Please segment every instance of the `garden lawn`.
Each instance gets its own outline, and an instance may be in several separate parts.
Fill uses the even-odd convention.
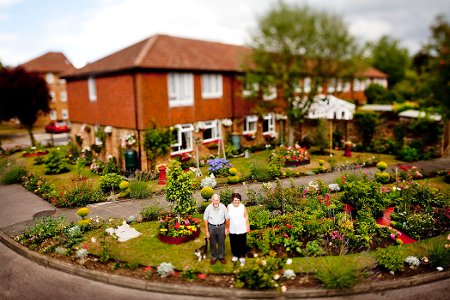
[[[227,237],[225,242],[226,246],[226,254],[227,264],[223,265],[218,261],[212,267],[210,264],[210,252],[208,247],[207,258],[199,262],[194,254],[195,249],[201,247],[204,243],[204,226],[203,221],[201,227],[202,233],[198,238],[193,241],[177,245],[166,244],[160,241],[157,237],[159,222],[146,222],[130,225],[143,235],[122,243],[117,241],[110,243],[109,254],[112,259],[131,264],[139,264],[145,266],[152,266],[156,267],[163,262],[172,263],[176,269],[181,270],[186,266],[190,266],[197,272],[212,274],[231,274],[234,270],[234,266],[231,260],[231,252],[229,244],[229,238]],[[339,256],[301,257],[294,257],[291,265],[286,265],[284,269],[292,269],[296,272],[305,273],[314,273],[318,267],[326,263],[334,265],[355,265],[359,271],[366,271],[378,265],[375,258],[378,250],[375,251]],[[436,243],[443,244],[445,243],[448,233],[439,236],[406,245],[390,246],[397,247],[403,257],[411,256],[415,256],[420,258],[426,256]],[[88,234],[87,240],[88,250],[93,253],[99,254],[99,230]],[[96,239],[95,245],[90,239],[95,235]],[[254,258],[247,258],[248,261]]]

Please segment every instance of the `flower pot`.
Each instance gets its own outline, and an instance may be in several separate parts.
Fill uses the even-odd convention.
[[[162,234],[158,234],[158,239],[162,242],[169,244],[180,244],[185,243],[192,240],[196,239],[200,234],[200,228],[198,228],[194,233],[188,236],[175,237],[160,235]]]

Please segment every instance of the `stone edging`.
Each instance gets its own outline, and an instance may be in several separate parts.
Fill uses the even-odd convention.
[[[101,272],[84,268],[80,266],[56,260],[30,250],[24,246],[16,242],[0,229],[0,241],[9,248],[24,257],[43,266],[88,279],[119,286],[152,292],[196,296],[224,298],[239,298],[243,299],[247,298],[258,299],[295,298],[305,298],[326,297],[341,296],[376,292],[413,286],[429,283],[445,279],[450,278],[450,271],[429,274],[391,281],[357,285],[351,289],[339,290],[331,290],[314,288],[296,289],[290,289],[284,294],[274,291],[255,291],[243,289],[220,289],[202,286],[191,286],[157,283],[146,280],[138,279]]]

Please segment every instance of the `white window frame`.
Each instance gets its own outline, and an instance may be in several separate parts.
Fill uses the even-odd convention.
[[[202,77],[202,98],[205,99],[221,98],[223,95],[223,84],[222,75],[220,74],[203,74]]]
[[[67,92],[65,91],[60,91],[60,101],[63,102],[67,102],[68,98],[67,97]]]
[[[66,83],[66,79],[60,78],[59,81],[60,86],[61,85],[65,85]]]
[[[360,91],[361,84],[359,79],[354,79],[353,84],[353,91],[357,92]]]
[[[336,89],[335,90],[336,80],[335,78],[332,78],[327,81],[327,89],[328,93],[334,93]]]
[[[349,81],[345,81],[344,84],[343,91],[346,92],[350,92],[351,88],[351,85]]]
[[[45,79],[48,84],[53,84],[55,81],[55,77],[53,73],[47,73]]]
[[[203,143],[205,144],[217,141],[221,139],[221,124],[219,120],[213,120],[209,121],[203,121],[201,126],[203,131]],[[204,138],[204,134],[206,130],[211,130],[211,137],[207,139]]]
[[[269,86],[268,89],[269,94],[263,93],[263,100],[265,101],[269,101],[273,100],[277,98],[277,91],[275,86]]]
[[[171,155],[172,156],[193,151],[193,138],[194,126],[191,124],[178,124],[173,127],[177,128],[177,142],[171,145],[172,150]],[[187,136],[186,137],[186,144],[184,149],[183,147],[183,135]]]
[[[168,93],[169,107],[190,106],[194,105],[194,96],[193,73],[168,73],[167,77],[168,83]]]
[[[51,97],[51,101],[55,102],[56,100],[56,95],[55,91],[50,91],[49,93]]]
[[[245,83],[243,93],[242,93],[244,97],[248,97],[252,95],[259,90],[259,84],[257,83]]]
[[[257,125],[258,117],[255,115],[248,115],[250,116],[246,116],[244,121],[243,134],[252,134],[257,132]]]
[[[88,86],[89,100],[92,101],[96,101],[97,99],[96,82],[95,78],[93,77],[89,77],[88,80]]]
[[[275,128],[275,116],[273,113],[269,113],[269,114],[263,116],[263,122],[268,122],[268,130],[266,131],[264,131],[264,124],[263,127],[263,135],[273,135],[276,133]]]
[[[49,112],[49,116],[50,120],[54,121],[57,120],[57,112],[56,110],[52,110]]]
[[[65,120],[69,119],[69,110],[67,109],[61,109],[61,115],[63,120]]]

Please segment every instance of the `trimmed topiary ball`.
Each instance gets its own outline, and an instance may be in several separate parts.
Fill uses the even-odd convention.
[[[240,176],[236,175],[234,176],[229,176],[228,178],[228,182],[231,183],[239,183],[240,181]]]
[[[318,162],[319,164],[319,166],[323,166],[325,163],[326,162],[322,159],[321,158]]]
[[[235,167],[233,167],[229,169],[229,173],[232,177],[233,176],[237,175],[238,171]]]
[[[378,169],[382,172],[388,167],[387,163],[386,163],[382,161],[378,162],[376,166],[377,168]]]
[[[377,172],[376,174],[375,172],[375,177],[376,181],[381,183],[385,184],[390,182],[390,174],[387,172]]]
[[[128,189],[129,186],[129,182],[124,180],[125,181],[120,182],[119,187],[121,190],[122,191],[126,191],[124,190]]]
[[[78,209],[77,214],[79,216],[83,219],[87,216],[90,212],[89,208],[85,207],[81,207],[83,208]]]
[[[89,219],[82,219],[78,220],[77,224],[82,227],[86,227],[91,225],[92,221],[92,220],[88,218]]]
[[[209,186],[204,186],[206,187],[203,187],[201,191],[201,195],[206,201],[210,199],[214,193],[214,192],[213,188]]]

